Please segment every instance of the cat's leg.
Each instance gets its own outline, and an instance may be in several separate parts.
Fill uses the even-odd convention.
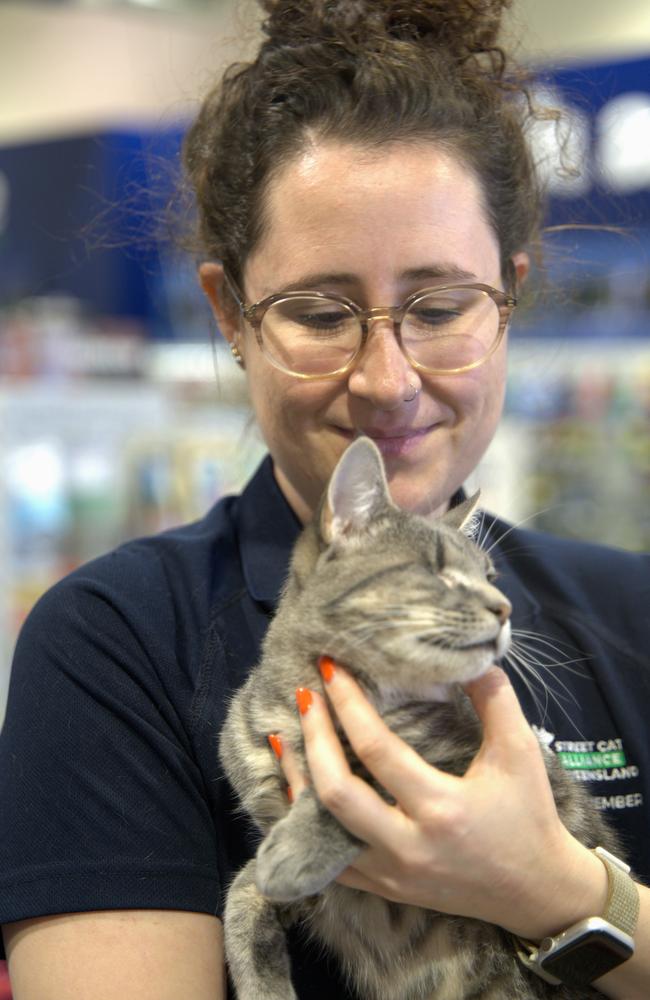
[[[343,827],[319,802],[309,786],[301,793],[287,816],[276,823],[258,850],[256,878],[258,887],[265,896],[278,901],[291,901],[317,894],[332,881],[353,861],[364,845]]]
[[[262,896],[257,887],[255,879],[256,860],[252,859],[238,875],[229,889],[224,916],[225,955],[238,1000],[297,1000],[291,983],[290,965],[285,932],[280,920],[277,905]]]

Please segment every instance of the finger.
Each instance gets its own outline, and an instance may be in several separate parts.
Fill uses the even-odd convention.
[[[356,867],[351,866],[339,875],[335,881],[350,888],[367,892],[385,899],[400,902],[408,902],[404,890],[400,890],[399,880],[386,875],[378,879],[372,872],[368,874]]]
[[[392,891],[391,887],[355,867],[350,866],[339,875],[335,881],[342,885],[354,889],[359,890],[383,897],[387,899],[398,898],[396,892]]]
[[[483,740],[478,759],[489,754],[497,758],[502,766],[506,758],[511,764],[517,761],[529,763],[531,753],[541,755],[538,741],[524,715],[515,692],[506,673],[500,668],[495,666],[480,677],[466,685],[465,689],[471,700],[483,727]]]
[[[374,843],[378,832],[398,837],[403,835],[402,825],[405,820],[404,814],[388,803],[368,784],[352,772],[337,734],[325,701],[317,692],[300,689],[299,705],[306,753],[312,783],[321,802],[350,832],[364,842],[370,844]]]
[[[336,879],[340,884],[374,894],[390,900],[405,902],[411,898],[412,888],[408,880],[404,882],[404,869],[396,856],[380,847],[369,847],[361,852],[350,866],[343,871]],[[418,884],[424,883],[421,876]],[[404,844],[399,845],[404,849]]]
[[[347,887],[379,895],[382,894],[377,891],[378,887],[374,881],[353,868],[347,868],[336,878],[336,882]]]
[[[267,739],[280,765],[284,777],[287,783],[287,791],[290,801],[294,800],[308,784],[308,779],[301,769],[298,758],[290,744],[281,733],[269,733]]]
[[[415,815],[423,800],[441,793],[457,780],[426,763],[413,749],[389,728],[353,678],[339,665],[324,656],[320,664],[328,698],[346,734],[355,753],[382,786],[400,805],[408,815]]]
[[[308,776],[302,769],[300,765],[299,760],[292,747],[287,741],[283,740],[283,747],[284,749],[281,761],[282,769],[288,784],[292,792],[294,798],[298,796],[309,783]]]

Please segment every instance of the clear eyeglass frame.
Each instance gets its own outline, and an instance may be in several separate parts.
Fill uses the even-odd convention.
[[[405,358],[414,369],[430,375],[447,376],[461,374],[480,367],[494,354],[502,340],[518,299],[510,294],[484,283],[473,283],[461,282],[427,287],[409,295],[400,306],[380,307],[365,310],[352,300],[344,296],[307,289],[275,293],[247,306],[241,293],[229,273],[224,269],[225,281],[244,319],[254,331],[258,345],[263,354],[274,367],[293,377],[307,381],[339,378],[351,371],[363,352],[369,335],[371,323],[380,319],[388,319],[393,323],[394,335]],[[496,335],[490,347],[482,357],[460,367],[443,369],[426,366],[411,356],[404,346],[401,334],[401,325],[404,315],[421,300],[433,294],[465,289],[483,292],[492,299],[498,309],[499,321]],[[357,349],[345,364],[332,372],[312,374],[296,372],[282,365],[266,348],[261,326],[265,313],[278,302],[306,297],[327,302],[333,301],[348,308],[358,319],[361,333]]]

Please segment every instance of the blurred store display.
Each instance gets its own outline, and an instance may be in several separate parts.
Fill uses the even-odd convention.
[[[207,346],[201,363],[179,364],[181,378],[169,379],[169,366],[156,352],[142,351],[140,378],[77,377],[0,379],[0,720],[3,714],[10,656],[20,623],[42,592],[71,569],[128,539],[199,518],[221,495],[238,490],[257,465],[264,451],[242,396],[241,374],[229,357],[217,353],[216,365],[219,381],[215,380],[212,354]],[[149,359],[152,377],[143,361]]]
[[[481,485],[486,506],[513,522],[523,521],[527,526],[567,536],[640,551],[650,551],[650,342],[646,339],[584,344],[561,340],[514,342],[511,347],[505,421],[470,485]]]

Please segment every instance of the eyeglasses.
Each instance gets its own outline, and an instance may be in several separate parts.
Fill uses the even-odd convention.
[[[410,295],[401,306],[363,309],[346,297],[313,291],[293,291],[274,294],[246,307],[234,281],[226,274],[227,282],[244,318],[254,330],[259,347],[271,364],[287,374],[304,379],[334,378],[350,372],[363,350],[373,322],[391,321],[402,353],[414,368],[433,375],[455,375],[477,368],[494,353],[502,339],[517,299],[486,284],[453,284],[420,290]]]

